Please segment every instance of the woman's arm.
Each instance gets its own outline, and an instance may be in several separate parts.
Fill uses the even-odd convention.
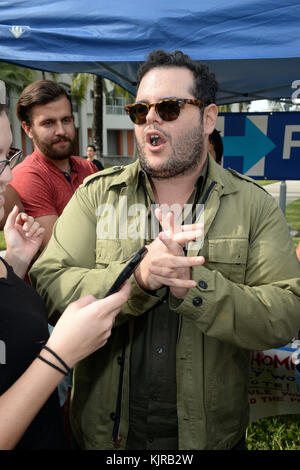
[[[86,296],[69,305],[59,320],[46,345],[52,350],[71,368],[79,361],[104,345],[110,335],[115,317],[119,312],[123,304],[127,301],[130,290],[130,282],[126,281],[122,288],[116,293],[104,299],[98,300],[91,296]],[[63,374],[37,357],[23,374],[5,393],[0,396],[0,449],[10,449],[14,448],[33,419],[61,380]],[[40,356],[49,361],[55,366],[62,368],[61,364],[48,350],[42,349]]]

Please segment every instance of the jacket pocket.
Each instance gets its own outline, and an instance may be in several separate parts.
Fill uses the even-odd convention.
[[[239,283],[243,283],[245,278],[246,266],[248,254],[248,247],[249,243],[247,238],[217,238],[208,240],[208,259],[205,266],[212,270],[216,270],[229,280]]]

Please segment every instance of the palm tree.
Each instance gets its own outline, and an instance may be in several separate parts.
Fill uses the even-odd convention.
[[[6,85],[7,95],[9,98],[10,93],[13,92],[20,94],[24,88],[32,82],[36,80],[36,71],[31,69],[22,67],[4,62],[0,62],[0,79],[4,81]]]
[[[103,93],[108,96],[108,91],[105,80],[100,76],[87,73],[77,73],[73,75],[71,90],[72,97],[79,106],[85,96],[85,95],[91,76],[93,76],[93,144],[95,145],[97,153],[97,158],[100,159],[103,157],[103,137],[102,133],[103,125]],[[131,94],[121,87],[116,84],[113,84],[113,88],[111,94],[114,97],[121,95],[129,101],[132,101],[133,97]]]
[[[71,91],[72,97],[74,100],[79,106],[85,97],[85,95],[91,75],[92,74],[86,73],[74,73],[73,76],[71,85],[70,89]]]
[[[102,131],[103,127],[103,78],[97,75],[94,75],[93,79],[94,83],[94,89],[93,112],[93,134],[94,144],[96,148],[97,157],[101,159],[103,155],[103,135]]]
[[[93,90],[94,94],[93,101],[93,136],[94,144],[96,148],[97,152],[97,159],[101,158],[103,155],[103,139],[102,135],[103,123],[103,78],[97,75],[92,75],[88,73],[74,73],[71,86],[71,91],[72,99],[79,105],[85,98],[85,96],[90,79],[93,77]]]

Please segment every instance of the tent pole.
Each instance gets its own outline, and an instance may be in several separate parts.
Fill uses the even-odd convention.
[[[286,205],[286,181],[284,180],[282,180],[280,184],[279,204],[280,207],[284,215],[285,215]]]

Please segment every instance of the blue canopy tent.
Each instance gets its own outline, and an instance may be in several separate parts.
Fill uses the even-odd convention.
[[[300,77],[300,5],[298,0],[289,0],[283,3],[279,0],[233,0],[229,3],[222,0],[213,0],[206,2],[191,0],[187,2],[170,0],[146,2],[134,0],[128,1],[113,0],[109,2],[90,0],[2,0],[0,4],[0,60],[45,71],[58,72],[88,72],[100,75],[117,83],[134,94],[136,73],[139,64],[152,49],[182,50],[194,59],[206,62],[215,73],[219,82],[218,104],[261,99],[290,99],[293,92],[292,83]]]

